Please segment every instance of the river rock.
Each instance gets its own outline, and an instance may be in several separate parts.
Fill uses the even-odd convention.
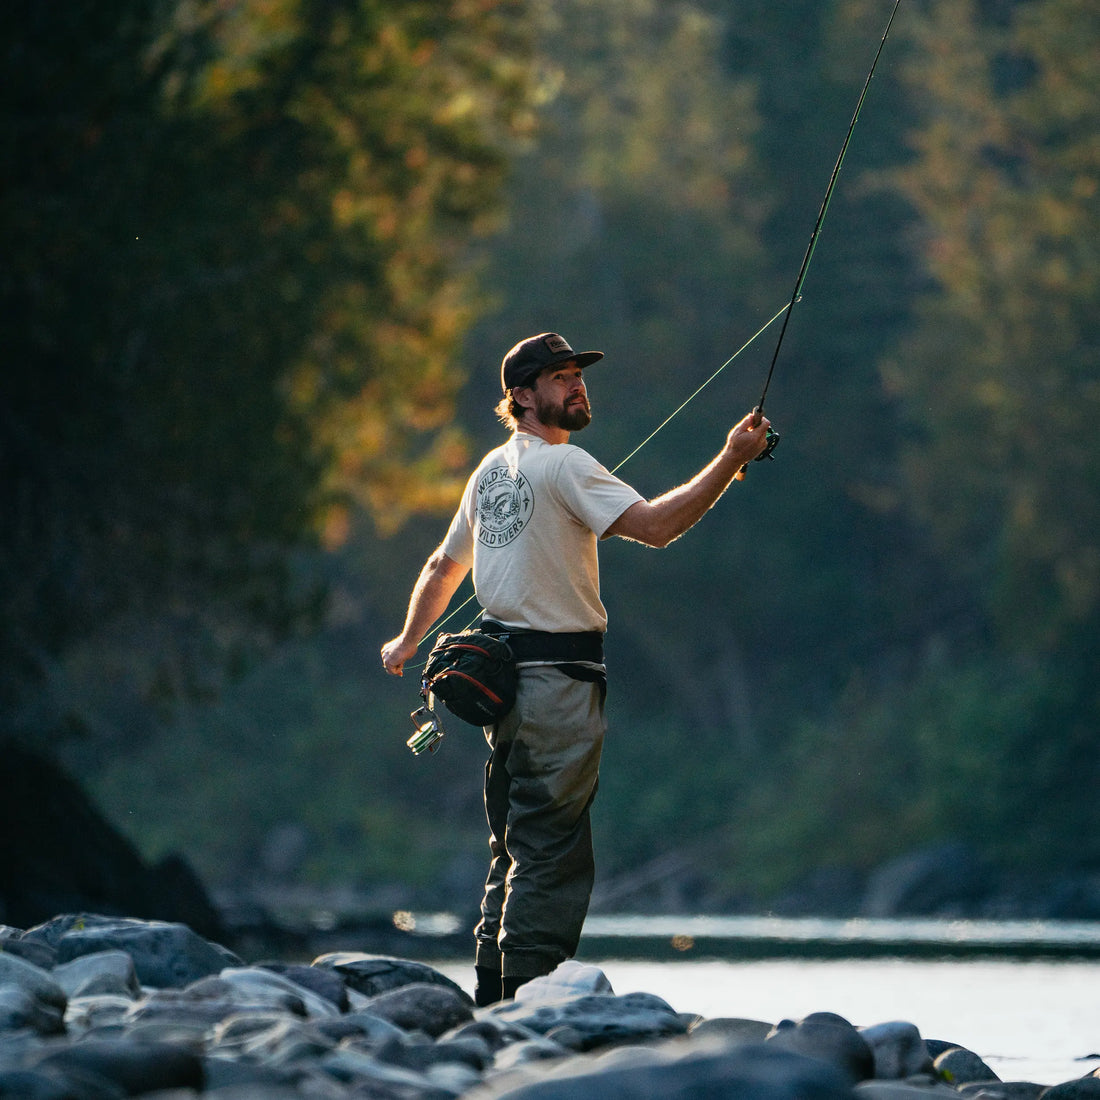
[[[977,1054],[962,1047],[951,1047],[934,1058],[934,1070],[947,1082],[956,1086],[970,1082],[989,1081],[998,1082],[999,1078]]]
[[[1037,1100],[1046,1090],[1048,1086],[1027,1082],[983,1082],[966,1083],[958,1087],[957,1093],[968,1100]]]
[[[455,990],[436,984],[416,982],[371,998],[365,1010],[408,1031],[419,1030],[434,1038],[473,1019],[470,998],[460,990]]]
[[[323,967],[266,961],[256,965],[284,977],[330,1002],[341,1013],[347,1012],[349,1007],[348,987],[340,975]]]
[[[785,1020],[776,1025],[765,1040],[777,1047],[820,1060],[834,1066],[851,1085],[875,1077],[875,1059],[871,1047],[855,1027],[845,1018],[830,1012],[816,1012],[798,1021]]]
[[[614,993],[611,984],[602,970],[594,966],[579,963],[574,960],[565,960],[551,974],[535,978],[519,987],[514,999],[529,1004],[537,1002],[549,1002],[580,995]]]
[[[43,943],[56,950],[56,963],[62,964],[90,954],[110,950],[123,951],[132,958],[140,983],[159,988],[181,987],[210,974],[216,974],[226,966],[241,965],[241,960],[225,948],[207,941],[183,924],[151,920],[107,917],[95,914],[77,914],[57,917],[24,933],[22,940]]]
[[[676,1012],[663,999],[643,992],[617,996],[599,968],[570,964],[521,988],[526,995],[480,1010],[460,987],[424,963],[353,953],[326,955],[312,964],[245,964],[231,951],[164,922],[70,914],[27,932],[0,929],[0,1100],[122,1100],[127,1097],[185,1100],[207,1095],[218,1100],[505,1100],[686,1100],[715,1095],[737,1100],[919,1100],[953,1096],[958,1100],[1100,1100],[1100,1077],[1093,1076],[1054,1087],[1000,1082],[977,1055],[946,1040],[922,1040],[915,1025],[896,1020],[856,1030],[845,1018],[823,1011],[798,1021],[710,1020]],[[28,954],[7,952],[9,942],[31,948]]]
[[[0,986],[0,1031],[13,1031],[27,1029],[41,1035],[64,1033],[64,1011],[41,1000],[28,990],[16,985]]]
[[[532,1005],[518,1000],[493,1005],[486,1011],[507,1023],[519,1024],[534,1033],[546,1036],[575,1051],[590,1051],[601,1047],[630,1042],[645,1042],[686,1033],[689,1025],[662,998],[646,993],[632,993],[625,995],[594,994],[550,1002],[535,1001]]]
[[[421,963],[390,957],[351,952],[332,952],[321,956],[313,961],[313,966],[334,971],[345,981],[347,987],[369,998],[414,983],[439,985],[449,988],[472,1004],[472,1000],[457,984],[433,968]]]
[[[15,987],[22,989],[39,1001],[63,1012],[67,1003],[67,995],[52,974],[22,958],[0,952],[0,986]]]
[[[1055,1085],[1040,1094],[1043,1100],[1098,1100],[1100,1096],[1100,1077],[1089,1076],[1083,1078]]]
[[[720,1038],[730,1045],[764,1041],[772,1030],[773,1024],[761,1021],[739,1018],[716,1017],[707,1019],[702,1019],[690,1025],[689,1033],[692,1038]]]
[[[205,1084],[201,1058],[177,1045],[139,1042],[124,1036],[110,1039],[92,1039],[47,1050],[38,1058],[34,1067],[75,1079],[99,1078],[118,1086],[124,1096],[134,1096],[163,1089],[182,1088],[201,1091]]]
[[[931,1072],[934,1064],[917,1026],[903,1021],[892,1021],[859,1029],[859,1033],[871,1049],[874,1060],[874,1076],[879,1079],[900,1079]]]
[[[294,1014],[313,1017],[335,1016],[339,1012],[333,1002],[285,976],[261,967],[230,967],[222,970],[218,975],[202,979],[188,987],[188,994],[198,997],[208,994],[213,997],[236,1000],[243,1004],[266,1004],[285,1007]]]
[[[53,967],[52,978],[59,984],[70,999],[106,994],[113,994],[134,999],[140,994],[141,989],[133,959],[129,954],[123,951],[109,950],[85,955],[66,963]]]
[[[930,1078],[918,1080],[904,1081],[883,1081],[875,1080],[861,1083],[855,1086],[852,1093],[857,1100],[950,1100],[959,1100],[959,1094],[954,1088]]]
[[[665,1044],[657,1048],[620,1048],[593,1058],[572,1059],[543,1073],[539,1078],[522,1083],[506,1078],[471,1092],[469,1100],[602,1100],[695,1100],[700,1097],[727,1097],[736,1100],[850,1100],[852,1092],[841,1074],[831,1065],[762,1043],[729,1048],[717,1040],[701,1040],[682,1046]]]

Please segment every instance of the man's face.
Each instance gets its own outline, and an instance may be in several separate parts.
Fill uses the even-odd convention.
[[[590,423],[592,416],[581,369],[576,366],[575,360],[569,360],[559,365],[543,370],[537,378],[532,390],[535,400],[534,410],[536,417],[542,424],[568,431],[579,431]]]

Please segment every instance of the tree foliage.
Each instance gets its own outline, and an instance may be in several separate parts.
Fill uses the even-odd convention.
[[[1009,649],[1048,654],[1100,615],[1100,551],[1094,534],[1100,526],[1100,457],[1092,436],[1100,405],[1096,368],[1100,258],[1097,195],[1100,163],[1094,125],[1100,106],[1100,15],[1088,4],[1049,0],[1013,6],[1000,22],[982,16],[982,5],[931,4],[910,22],[919,49],[907,77],[921,92],[920,120],[910,136],[916,157],[896,174],[898,185],[922,216],[919,254],[935,283],[916,304],[913,332],[884,368],[886,384],[901,397],[918,432],[901,466],[909,506],[945,548],[962,548],[952,559],[977,583]]]
[[[501,353],[521,336],[548,328],[608,353],[587,379],[597,417],[582,442],[649,496],[693,475],[758,396],[777,332],[763,333],[648,443],[649,435],[786,301],[888,8],[877,0],[675,0],[474,2],[114,0],[72,7],[69,23],[22,4],[1,16],[17,100],[4,116],[3,299],[13,364],[1,377],[5,526],[0,537],[7,670],[61,656],[67,673],[105,693],[184,637],[224,647],[294,623],[304,604],[291,549],[311,530],[328,550],[309,557],[334,592],[321,635],[280,650],[214,706],[188,707],[157,737],[94,768],[95,785],[156,851],[183,842],[207,874],[252,866],[270,831],[296,821],[311,834],[303,877],[387,881],[425,891],[460,876],[480,833],[477,733],[452,729],[439,758],[414,762],[403,745],[413,686],[384,678],[373,655],[403,615],[408,591],[477,452],[502,438],[493,416]],[[920,0],[902,5],[862,114],[767,399],[781,446],[682,540],[661,554],[613,541],[600,550],[610,617],[611,723],[595,823],[605,877],[671,850],[697,852],[734,895],[767,900],[822,863],[868,866],[902,849],[954,835],[1012,863],[1098,859],[1079,839],[1095,833],[1098,616],[1096,382],[1097,15],[1080,0]]]
[[[390,528],[408,513],[454,498],[466,449],[449,419],[460,378],[453,361],[474,300],[462,246],[491,219],[504,168],[500,143],[527,123],[526,78],[514,3],[236,2],[113,0],[54,8],[19,2],[1,17],[11,99],[3,117],[4,180],[2,304],[7,337],[2,381],[4,523],[0,532],[4,704],[13,707],[24,684],[47,671],[67,645],[125,619],[133,651],[159,656],[165,690],[194,687],[231,653],[251,650],[264,636],[282,636],[314,608],[313,589],[295,576],[290,552],[317,539],[339,542],[353,502]]]

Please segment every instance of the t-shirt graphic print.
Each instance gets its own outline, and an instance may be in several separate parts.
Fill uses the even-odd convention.
[[[499,465],[483,471],[478,480],[476,491],[476,516],[475,533],[479,542],[490,548],[506,545],[518,537],[530,520],[534,509],[533,491],[528,479],[518,468]]]

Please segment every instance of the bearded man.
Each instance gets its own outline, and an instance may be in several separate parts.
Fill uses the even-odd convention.
[[[608,616],[599,596],[598,541],[613,535],[662,548],[688,530],[716,503],[742,467],[766,449],[769,422],[757,413],[746,414],[729,432],[722,450],[691,481],[649,501],[569,440],[593,418],[583,371],[604,357],[600,351],[577,352],[557,333],[542,333],[517,343],[502,359],[499,416],[512,433],[508,441],[485,456],[469,480],[445,538],[425,564],[413,590],[403,631],[381,648],[385,670],[398,676],[472,568],[476,596],[485,613],[479,630],[502,637],[516,656],[518,678],[516,706],[485,733],[491,750],[484,775],[490,861],[475,938],[476,1002],[483,1006],[513,995],[525,981],[549,973],[576,952],[594,881],[590,810],[595,796],[605,729],[606,670],[602,650]]]

